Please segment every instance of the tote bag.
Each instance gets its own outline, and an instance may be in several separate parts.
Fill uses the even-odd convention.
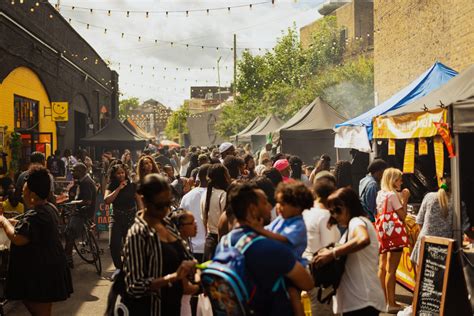
[[[383,208],[381,213],[377,217],[375,224],[377,232],[377,237],[379,241],[379,253],[385,253],[391,251],[398,250],[408,246],[409,242],[408,236],[404,225],[395,210],[388,211],[388,196],[385,200]]]

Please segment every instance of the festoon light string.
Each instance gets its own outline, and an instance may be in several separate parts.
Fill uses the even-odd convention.
[[[269,1],[264,1],[246,4],[235,5],[231,6],[214,7],[214,8],[183,9],[175,10],[177,9],[157,10],[144,10],[122,9],[105,9],[59,4],[55,4],[55,8],[59,11],[63,8],[69,9],[73,11],[78,10],[88,12],[91,14],[96,13],[103,13],[108,15],[106,16],[111,16],[115,14],[122,14],[127,17],[129,17],[132,15],[142,15],[146,18],[148,18],[155,14],[168,16],[171,14],[184,14],[187,18],[191,13],[204,12],[209,15],[211,12],[218,11],[224,11],[231,12],[232,9],[245,8],[251,9],[257,6],[265,5],[270,4],[275,5],[275,0]]]

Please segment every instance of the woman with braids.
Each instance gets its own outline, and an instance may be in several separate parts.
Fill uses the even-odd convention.
[[[207,234],[205,244],[203,262],[211,259],[218,242],[218,224],[220,216],[224,212],[226,205],[226,192],[231,181],[229,173],[226,167],[220,163],[218,164],[214,164],[209,167],[208,174],[208,186],[206,190],[206,195],[202,197],[200,205],[201,205],[201,215]]]
[[[297,180],[303,182],[306,186],[311,187],[311,183],[310,183],[308,178],[303,172],[303,162],[300,157],[296,156],[292,156],[289,158],[289,162],[291,170],[290,176],[292,179]]]
[[[57,211],[54,206],[46,201],[50,193],[51,181],[50,174],[43,166],[33,166],[28,172],[28,176],[23,189],[23,196],[28,210],[20,220],[9,220],[0,215],[0,225],[4,230],[7,237],[11,240],[10,261],[6,282],[5,297],[9,300],[22,300],[31,315],[51,315],[52,307],[52,302],[62,301],[67,299],[73,291],[71,276],[67,264],[66,257],[60,240],[57,219]]]
[[[121,252],[124,240],[128,230],[133,223],[137,209],[137,204],[140,200],[135,183],[130,180],[127,167],[122,164],[114,164],[109,171],[109,183],[105,192],[104,200],[106,204],[112,204],[113,208],[113,212],[110,223],[110,231],[109,245],[113,262],[117,270],[122,268],[122,263]]]
[[[330,171],[330,167],[331,159],[329,155],[327,154],[323,154],[317,162],[315,167],[310,175],[310,179],[309,177],[311,183],[314,184],[314,181],[317,174],[322,171]]]
[[[345,187],[352,188],[352,167],[350,162],[346,160],[341,160],[336,163],[334,171],[334,175],[336,179],[336,186],[337,188],[341,188]]]

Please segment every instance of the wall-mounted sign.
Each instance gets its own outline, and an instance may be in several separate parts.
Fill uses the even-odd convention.
[[[51,105],[51,112],[52,120],[56,122],[67,122],[68,120],[68,102],[52,102]]]

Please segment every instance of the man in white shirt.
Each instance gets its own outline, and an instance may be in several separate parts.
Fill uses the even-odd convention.
[[[201,213],[200,202],[203,197],[206,193],[207,183],[207,174],[210,164],[201,165],[198,173],[198,177],[200,181],[200,186],[193,189],[189,192],[183,196],[180,205],[181,208],[191,211],[193,214],[197,224],[197,233],[196,237],[192,238],[191,242],[192,250],[193,254],[198,261],[201,262],[203,257],[205,240],[206,236],[206,231],[201,217]]]

